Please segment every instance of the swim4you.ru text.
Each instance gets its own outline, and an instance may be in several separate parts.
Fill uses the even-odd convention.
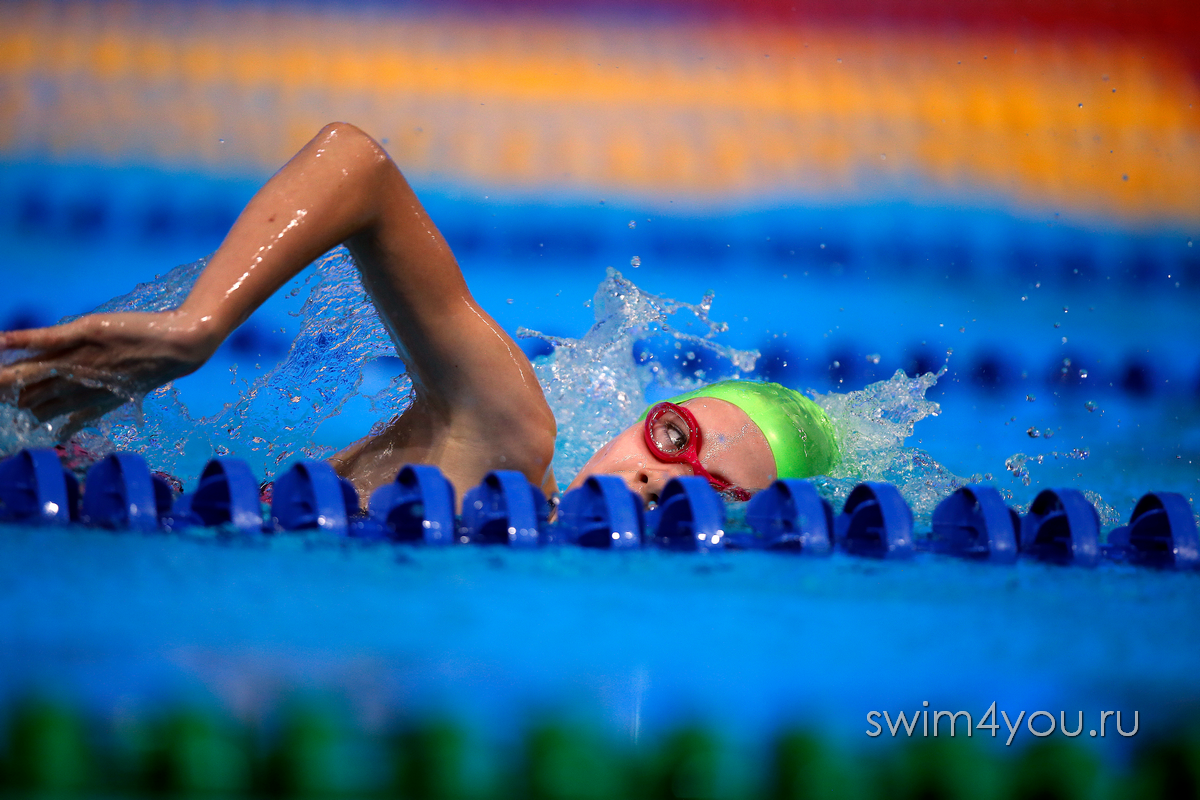
[[[989,733],[993,738],[1000,734],[1007,734],[1006,745],[1011,745],[1022,727],[1035,737],[1044,738],[1056,733],[1071,738],[1081,735],[1086,728],[1084,711],[1072,712],[1060,711],[1057,717],[1050,711],[1040,710],[1031,713],[1021,710],[1012,717],[1004,710],[998,710],[994,700],[977,722],[969,711],[932,710],[928,701],[923,701],[923,708],[915,711],[910,715],[902,711],[894,715],[890,712],[873,710],[867,713],[868,728],[865,732],[868,737],[880,737],[886,733],[893,737],[974,735],[977,730]],[[1116,734],[1122,737],[1131,737],[1137,734],[1139,726],[1139,711],[1132,711],[1132,729],[1123,728],[1122,711],[1102,710],[1088,716],[1094,725],[1086,730],[1090,737],[1106,737]]]

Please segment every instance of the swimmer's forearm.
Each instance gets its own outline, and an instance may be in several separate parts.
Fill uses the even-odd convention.
[[[194,327],[196,335],[210,343],[213,349],[277,290],[321,254],[355,235],[369,232],[378,216],[378,190],[387,170],[399,173],[381,148],[351,125],[328,125],[295,156],[252,198],[199,278],[177,313]]]

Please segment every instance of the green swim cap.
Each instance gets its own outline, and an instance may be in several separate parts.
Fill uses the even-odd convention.
[[[808,398],[795,391],[775,383],[738,380],[725,380],[670,398],[670,402],[678,404],[696,398],[709,397],[730,402],[745,412],[766,437],[776,462],[776,478],[802,478],[826,474],[837,464],[840,458],[832,426],[823,410]]]

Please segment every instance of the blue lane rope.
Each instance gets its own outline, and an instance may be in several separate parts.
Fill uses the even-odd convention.
[[[91,466],[82,487],[51,450],[24,450],[0,462],[0,522],[34,525],[80,525],[147,532],[218,526],[252,536],[305,531],[431,545],[458,543],[494,544],[520,548],[562,545],[624,550],[646,546],[700,552],[747,548],[822,556],[837,550],[863,558],[904,559],[920,550],[1007,565],[1021,558],[1090,568],[1105,560],[1163,569],[1200,569],[1200,542],[1192,506],[1181,494],[1149,492],[1136,503],[1128,524],[1112,530],[1103,545],[1098,512],[1081,492],[1072,488],[1047,489],[1038,494],[1023,517],[1007,505],[995,487],[975,484],[958,489],[935,508],[929,538],[914,536],[912,511],[893,484],[862,482],[851,491],[840,514],[805,480],[779,480],[747,502],[744,529],[729,529],[724,500],[701,478],[689,476],[671,480],[654,509],[644,510],[639,498],[614,476],[595,476],[561,498],[556,522],[549,522],[549,507],[541,490],[515,471],[494,471],[464,495],[462,514],[456,518],[454,488],[436,466],[405,465],[394,481],[374,491],[364,511],[354,488],[323,461],[296,461],[276,480],[266,516],[256,479],[243,460],[217,457],[205,465],[194,492],[177,497],[136,453],[115,453]]]

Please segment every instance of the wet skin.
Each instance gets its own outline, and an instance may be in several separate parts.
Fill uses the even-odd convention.
[[[712,474],[752,493],[768,486],[775,479],[775,462],[768,443],[761,431],[740,408],[726,401],[713,398],[695,398],[681,404],[692,412],[700,426],[703,442],[699,455],[701,464]],[[644,503],[656,502],[665,486],[674,477],[692,475],[692,469],[687,463],[667,463],[657,458],[646,444],[643,432],[644,422],[639,420],[595,453],[572,482],[567,490],[577,488],[592,474],[612,474],[620,476],[631,490],[641,496]]]
[[[438,465],[460,497],[493,469],[517,470],[548,495],[557,489],[551,467],[557,426],[527,357],[471,296],[452,252],[394,162],[377,142],[350,124],[336,123],[326,126],[251,199],[180,307],[167,312],[96,314],[50,328],[0,333],[0,350],[24,351],[20,360],[0,367],[0,399],[28,410],[62,439],[122,403],[197,370],[256,308],[321,254],[342,243],[351,251],[365,287],[386,326],[414,384],[413,403],[375,436],[365,436],[329,460],[364,496],[391,479],[408,462]],[[774,462],[761,433],[739,409],[722,401],[689,402],[706,434],[702,463],[719,475],[750,490],[767,485]],[[666,478],[691,472],[686,465],[656,464],[641,443],[640,423],[597,453],[584,472],[610,471],[623,476],[645,499],[655,497]]]

